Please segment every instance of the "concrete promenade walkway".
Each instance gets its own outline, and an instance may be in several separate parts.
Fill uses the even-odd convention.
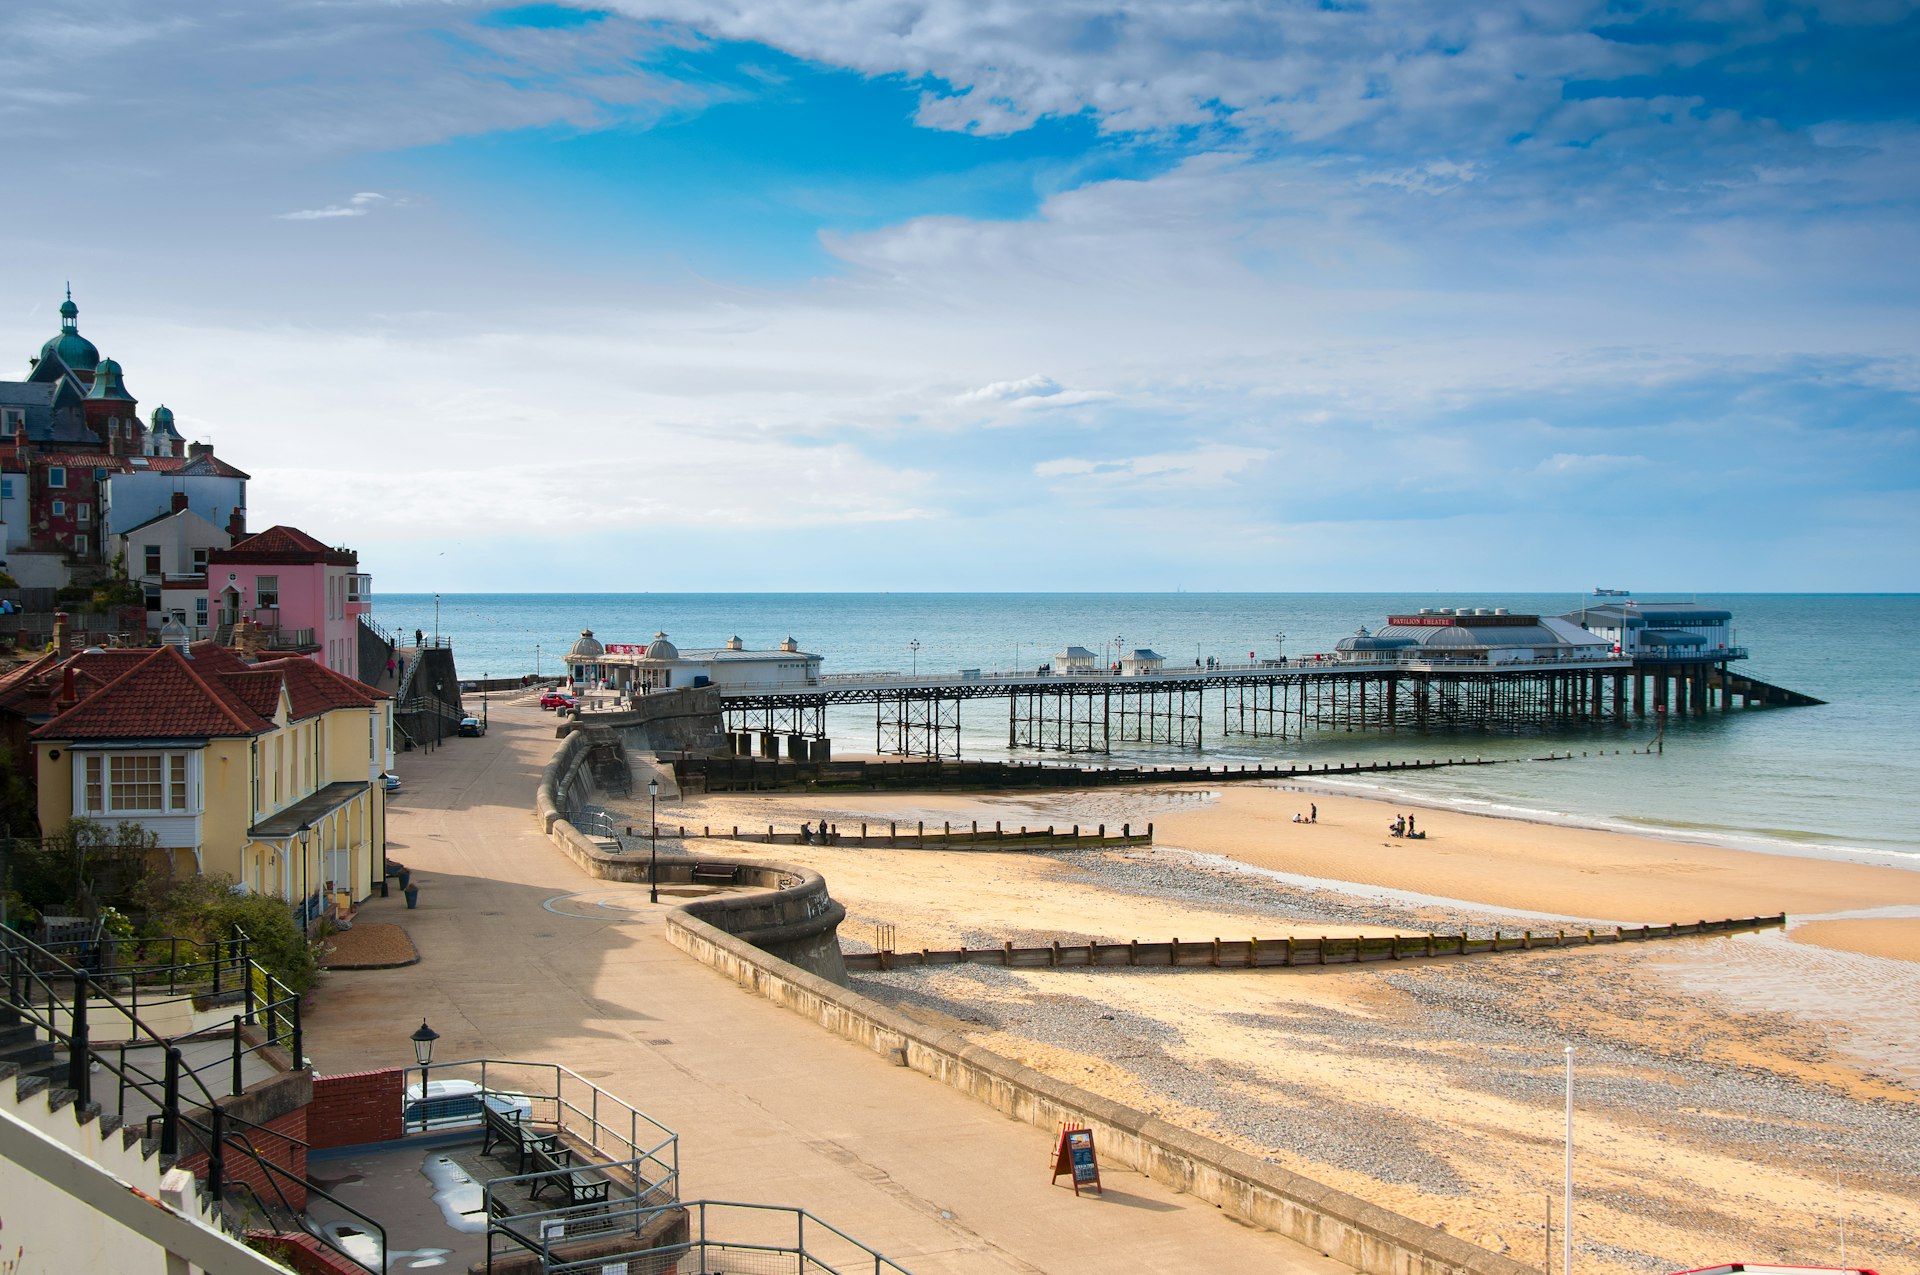
[[[306,1049],[322,1074],[412,1063],[408,1036],[424,1016],[440,1034],[436,1058],[498,1057],[562,1063],[679,1132],[683,1196],[802,1206],[921,1275],[996,1272],[1344,1272],[1349,1269],[1293,1242],[1234,1223],[1214,1208],[1125,1170],[1103,1165],[1106,1195],[1076,1197],[1066,1186],[1049,1186],[1050,1132],[1012,1121],[916,1072],[900,1068],[752,995],[671,947],[645,888],[587,879],[542,836],[530,812],[539,770],[556,747],[551,714],[495,703],[488,737],[448,740],[433,754],[405,753],[397,766],[405,785],[392,804],[388,839],[421,888],[419,909],[408,913],[398,892],[363,907],[362,919],[403,923],[423,957],[414,967],[326,974],[306,1019]]]

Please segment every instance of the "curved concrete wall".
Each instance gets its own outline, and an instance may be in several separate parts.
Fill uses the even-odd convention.
[[[837,926],[845,917],[845,908],[830,897],[824,876],[811,869],[790,864],[731,860],[722,855],[689,856],[676,853],[657,856],[661,883],[693,883],[696,867],[731,869],[735,885],[758,887],[756,893],[718,896],[690,901],[683,909],[701,916],[705,922],[821,978],[843,985],[848,980],[837,937]],[[651,859],[646,855],[610,853],[590,840],[565,818],[563,812],[591,793],[591,771],[587,763],[592,744],[585,732],[571,732],[543,771],[536,793],[535,812],[550,839],[585,871],[598,879],[647,882]]]

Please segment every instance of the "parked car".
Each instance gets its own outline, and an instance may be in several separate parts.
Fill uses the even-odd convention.
[[[553,709],[566,710],[571,709],[576,705],[573,697],[563,692],[557,691],[550,691],[541,696],[540,705],[541,709]]]
[[[478,737],[484,734],[485,728],[480,719],[469,716],[463,718],[458,725],[457,732],[460,737]]]
[[[408,1132],[479,1125],[484,1107],[520,1120],[531,1120],[531,1100],[524,1094],[483,1091],[476,1082],[458,1079],[429,1082],[424,1102],[418,1082],[407,1086],[403,1103],[403,1129]]]
[[[399,790],[401,786],[401,780],[397,774],[390,772],[384,772],[379,779],[385,791],[391,793]]]

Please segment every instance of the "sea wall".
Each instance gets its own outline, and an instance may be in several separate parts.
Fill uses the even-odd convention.
[[[711,923],[701,911],[690,905],[668,914],[668,937],[674,944],[746,988],[902,1065],[913,1068],[1012,1117],[1048,1131],[1064,1120],[1091,1126],[1102,1156],[1214,1205],[1240,1221],[1285,1235],[1370,1275],[1537,1275],[1533,1268],[1042,1073],[973,1044],[960,1035],[932,1028],[865,996],[783,961]]]
[[[824,876],[805,866],[763,861],[742,862],[718,853],[697,856],[674,853],[651,854],[608,850],[581,833],[564,815],[592,795],[591,758],[597,733],[571,732],[544,771],[536,792],[535,812],[550,840],[585,872],[596,879],[644,883],[656,868],[660,884],[720,884],[753,889],[751,893],[718,895],[689,902],[683,909],[701,916],[705,923],[823,980],[844,985],[847,978],[836,931],[846,909],[830,897]]]
[[[631,752],[723,752],[726,747],[720,692],[716,687],[701,687],[649,692],[636,698],[628,708],[584,713],[575,719],[580,726],[604,728],[613,732]]]

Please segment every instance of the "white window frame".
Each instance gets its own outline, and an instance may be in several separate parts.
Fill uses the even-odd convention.
[[[49,488],[64,489],[67,485],[67,472],[65,466],[51,466],[48,470],[48,484]]]
[[[63,500],[55,500],[51,502],[51,516],[56,517],[66,517],[66,502]]]
[[[82,754],[75,770],[75,814],[106,819],[125,819],[201,813],[198,769],[191,760],[195,752],[175,750],[132,750],[122,751],[90,751]],[[115,794],[115,783],[157,784],[158,806],[121,804]],[[130,771],[135,761],[158,763],[154,779],[122,777],[117,773],[124,767]]]

